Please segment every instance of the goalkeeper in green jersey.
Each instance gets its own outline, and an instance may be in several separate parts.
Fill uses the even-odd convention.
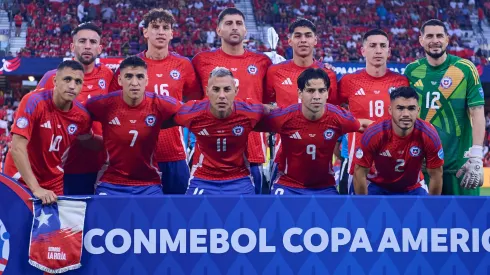
[[[455,56],[447,54],[446,50],[449,39],[447,29],[443,22],[433,19],[423,23],[420,31],[419,42],[423,46],[426,57],[409,64],[404,73],[409,79],[410,85],[416,89],[419,94],[419,103],[421,107],[420,117],[434,125],[441,139],[445,156],[443,171],[443,187],[442,194],[449,195],[479,195],[479,188],[483,183],[483,144],[485,129],[484,106],[484,95],[478,72],[473,64],[468,60]],[[425,175],[428,184],[430,179]]]

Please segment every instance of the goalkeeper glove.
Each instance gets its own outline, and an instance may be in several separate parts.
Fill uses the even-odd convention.
[[[483,185],[483,147],[478,145],[473,145],[470,149],[468,153],[464,157],[469,159],[458,171],[455,177],[459,178],[464,174],[462,181],[460,182],[460,186],[467,189],[474,189]]]

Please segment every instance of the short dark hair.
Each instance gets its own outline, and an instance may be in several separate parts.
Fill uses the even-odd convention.
[[[238,9],[234,7],[230,7],[226,8],[222,11],[219,13],[218,18],[218,22],[217,20],[218,25],[221,23],[226,15],[240,15],[243,19],[245,22],[245,17],[243,13],[243,12]]]
[[[390,96],[390,101],[394,101],[396,99],[400,97],[407,98],[413,98],[417,100],[418,101],[419,100],[419,96],[415,89],[411,87],[398,87],[391,91]]]
[[[71,35],[74,36],[80,31],[83,30],[91,30],[95,32],[100,36],[102,36],[102,31],[100,27],[91,22],[88,22],[80,24],[72,31]]]
[[[324,82],[328,90],[330,87],[330,80],[327,74],[323,69],[317,68],[309,68],[305,70],[299,75],[299,76],[297,80],[297,84],[300,91],[303,91],[307,85],[310,80],[315,79],[322,79]]]
[[[312,32],[316,34],[316,27],[313,23],[313,22],[307,19],[303,18],[298,18],[289,25],[289,34],[293,34],[295,29],[298,27],[304,27],[309,28],[313,31]]]
[[[122,62],[121,62],[119,67],[119,71],[121,71],[125,68],[130,67],[142,67],[145,69],[147,69],[147,65],[145,61],[141,58],[135,55],[125,58]]]
[[[441,21],[437,19],[431,19],[425,22],[424,22],[420,29],[421,34],[423,35],[425,30],[425,27],[428,26],[439,26],[443,27],[445,34],[448,35],[448,30],[445,24]]]
[[[380,29],[372,29],[368,31],[363,35],[362,41],[365,42],[368,38],[368,37],[376,35],[380,35],[384,36],[389,40],[388,34],[384,31]]]
[[[147,29],[150,23],[160,21],[168,24],[172,27],[176,22],[175,18],[170,11],[162,9],[163,8],[153,8],[147,13],[143,16],[144,24],[144,28]]]
[[[78,70],[83,72],[84,73],[85,71],[81,63],[78,62],[73,60],[65,60],[58,65],[57,70],[58,71],[60,71],[66,68],[69,68],[76,71]]]

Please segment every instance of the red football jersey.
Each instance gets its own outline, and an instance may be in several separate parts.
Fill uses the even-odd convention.
[[[354,163],[364,167],[371,167],[374,162],[375,171],[369,173],[368,180],[385,189],[392,192],[405,192],[410,191],[422,186],[423,176],[421,169],[424,158],[426,159],[426,167],[430,169],[441,167],[444,163],[443,159],[444,155],[440,139],[436,130],[431,124],[420,119],[417,119],[412,133],[405,137],[400,137],[395,134],[392,128],[392,119],[386,119],[370,126],[364,133],[360,143],[360,147],[356,150]]]
[[[205,100],[188,102],[182,107],[174,118],[175,122],[180,125],[187,127],[196,136],[197,154],[193,157],[198,160],[192,169],[191,177],[196,177],[208,180],[224,180],[235,179],[250,176],[250,172],[245,151],[249,134],[264,114],[264,107],[258,101],[235,99],[234,108],[232,115],[224,119],[219,119],[213,116],[209,110],[209,100]]]
[[[101,152],[89,150],[80,145],[79,141],[75,141],[72,145],[64,167],[65,173],[70,174],[78,174],[93,173],[99,171],[105,159],[105,155]],[[113,75],[113,72],[103,64],[98,64],[94,67],[93,71],[84,75],[84,81],[82,89],[76,100],[84,104],[88,99],[95,96],[107,94],[108,90],[108,85],[112,79]],[[54,84],[53,80],[56,74],[56,70],[51,70],[46,73],[38,84],[37,88],[52,89],[54,88]],[[94,134],[98,135],[102,135],[102,128],[99,122],[94,122],[92,127]]]
[[[179,101],[196,100],[202,98],[202,91],[199,82],[196,77],[196,74],[190,60],[175,53],[170,52],[166,58],[162,60],[153,60],[146,57],[146,51],[137,55],[145,61],[148,67],[148,73],[149,81],[146,90],[153,91],[158,95],[167,96],[171,96]],[[174,127],[160,131],[159,137],[155,153],[155,158],[157,162],[169,162],[182,160],[186,160],[186,151],[184,147],[183,136],[181,127]],[[119,70],[117,70],[111,83],[109,91],[114,91],[122,89],[118,82]]]
[[[67,113],[60,110],[54,105],[52,97],[53,95],[53,90],[43,90],[41,91],[34,91],[24,96],[20,103],[14,123],[12,127],[12,133],[25,137],[29,142],[27,147],[28,157],[33,172],[41,187],[52,191],[59,195],[63,195],[63,163],[70,147],[78,135],[90,133],[91,123],[90,117],[87,111],[79,102],[75,101],[72,108]],[[10,152],[7,155],[5,167],[5,174],[24,183],[17,170]]]
[[[279,173],[276,182],[289,187],[298,188],[324,188],[335,186],[335,182],[334,173],[332,169],[332,163],[333,151],[338,138],[342,135],[349,132],[358,131],[360,127],[360,123],[348,112],[334,105],[327,104],[325,114],[319,120],[313,121],[308,120],[303,114],[301,110],[302,104],[297,103],[286,108],[282,108],[274,110],[264,120],[264,128],[270,131],[279,133],[281,136],[283,150],[279,164]]]
[[[276,102],[278,106],[285,107],[300,102],[298,95],[298,90],[297,79],[303,71],[309,68],[324,68],[324,64],[320,62],[316,61],[309,67],[302,67],[295,64],[292,59],[270,66],[267,72],[266,98],[270,98],[272,102]],[[329,94],[337,94],[337,81],[335,71],[324,69],[328,75],[330,80],[330,85]]]
[[[390,91],[396,87],[409,86],[408,79],[402,75],[388,70],[384,76],[380,77],[374,77],[370,75],[364,69],[351,74],[344,75],[339,81],[337,94],[332,94],[331,103],[339,105],[345,103],[349,104],[349,110],[357,119],[369,119],[374,121],[378,121],[390,118],[388,110],[390,103]],[[349,157],[349,173],[353,175],[354,169],[352,162],[354,153],[359,144],[362,134],[360,133],[353,133],[348,135]]]
[[[152,92],[145,92],[145,98],[139,106],[131,107],[125,103],[122,97],[122,91],[117,91],[106,95],[92,98],[87,102],[86,107],[95,121],[101,122],[103,130],[103,136],[107,159],[98,177],[98,182],[106,182],[123,185],[145,185],[160,184],[161,176],[154,158],[154,153],[161,126],[164,121],[170,119],[182,105],[176,99],[166,96],[159,96]]]
[[[192,62],[196,70],[199,79],[204,90],[206,89],[209,77],[212,70],[218,66],[225,67],[231,70],[236,79],[236,83],[238,87],[238,98],[244,99],[250,98],[259,102],[270,103],[270,99],[264,97],[267,69],[272,63],[269,57],[262,53],[257,53],[246,49],[244,54],[239,56],[228,55],[219,49],[219,50],[202,52],[198,54],[193,58]],[[254,132],[249,135],[248,152],[250,163],[265,163],[266,147],[263,133],[258,133]]]

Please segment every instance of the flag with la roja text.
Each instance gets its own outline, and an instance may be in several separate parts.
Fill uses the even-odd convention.
[[[33,200],[33,206],[34,216],[31,230],[29,254],[29,263],[35,267],[43,271],[54,274],[63,273],[81,267],[81,262],[83,238],[83,232],[86,209],[86,198],[67,198],[59,197],[56,203],[48,205],[42,205],[41,200]]]

